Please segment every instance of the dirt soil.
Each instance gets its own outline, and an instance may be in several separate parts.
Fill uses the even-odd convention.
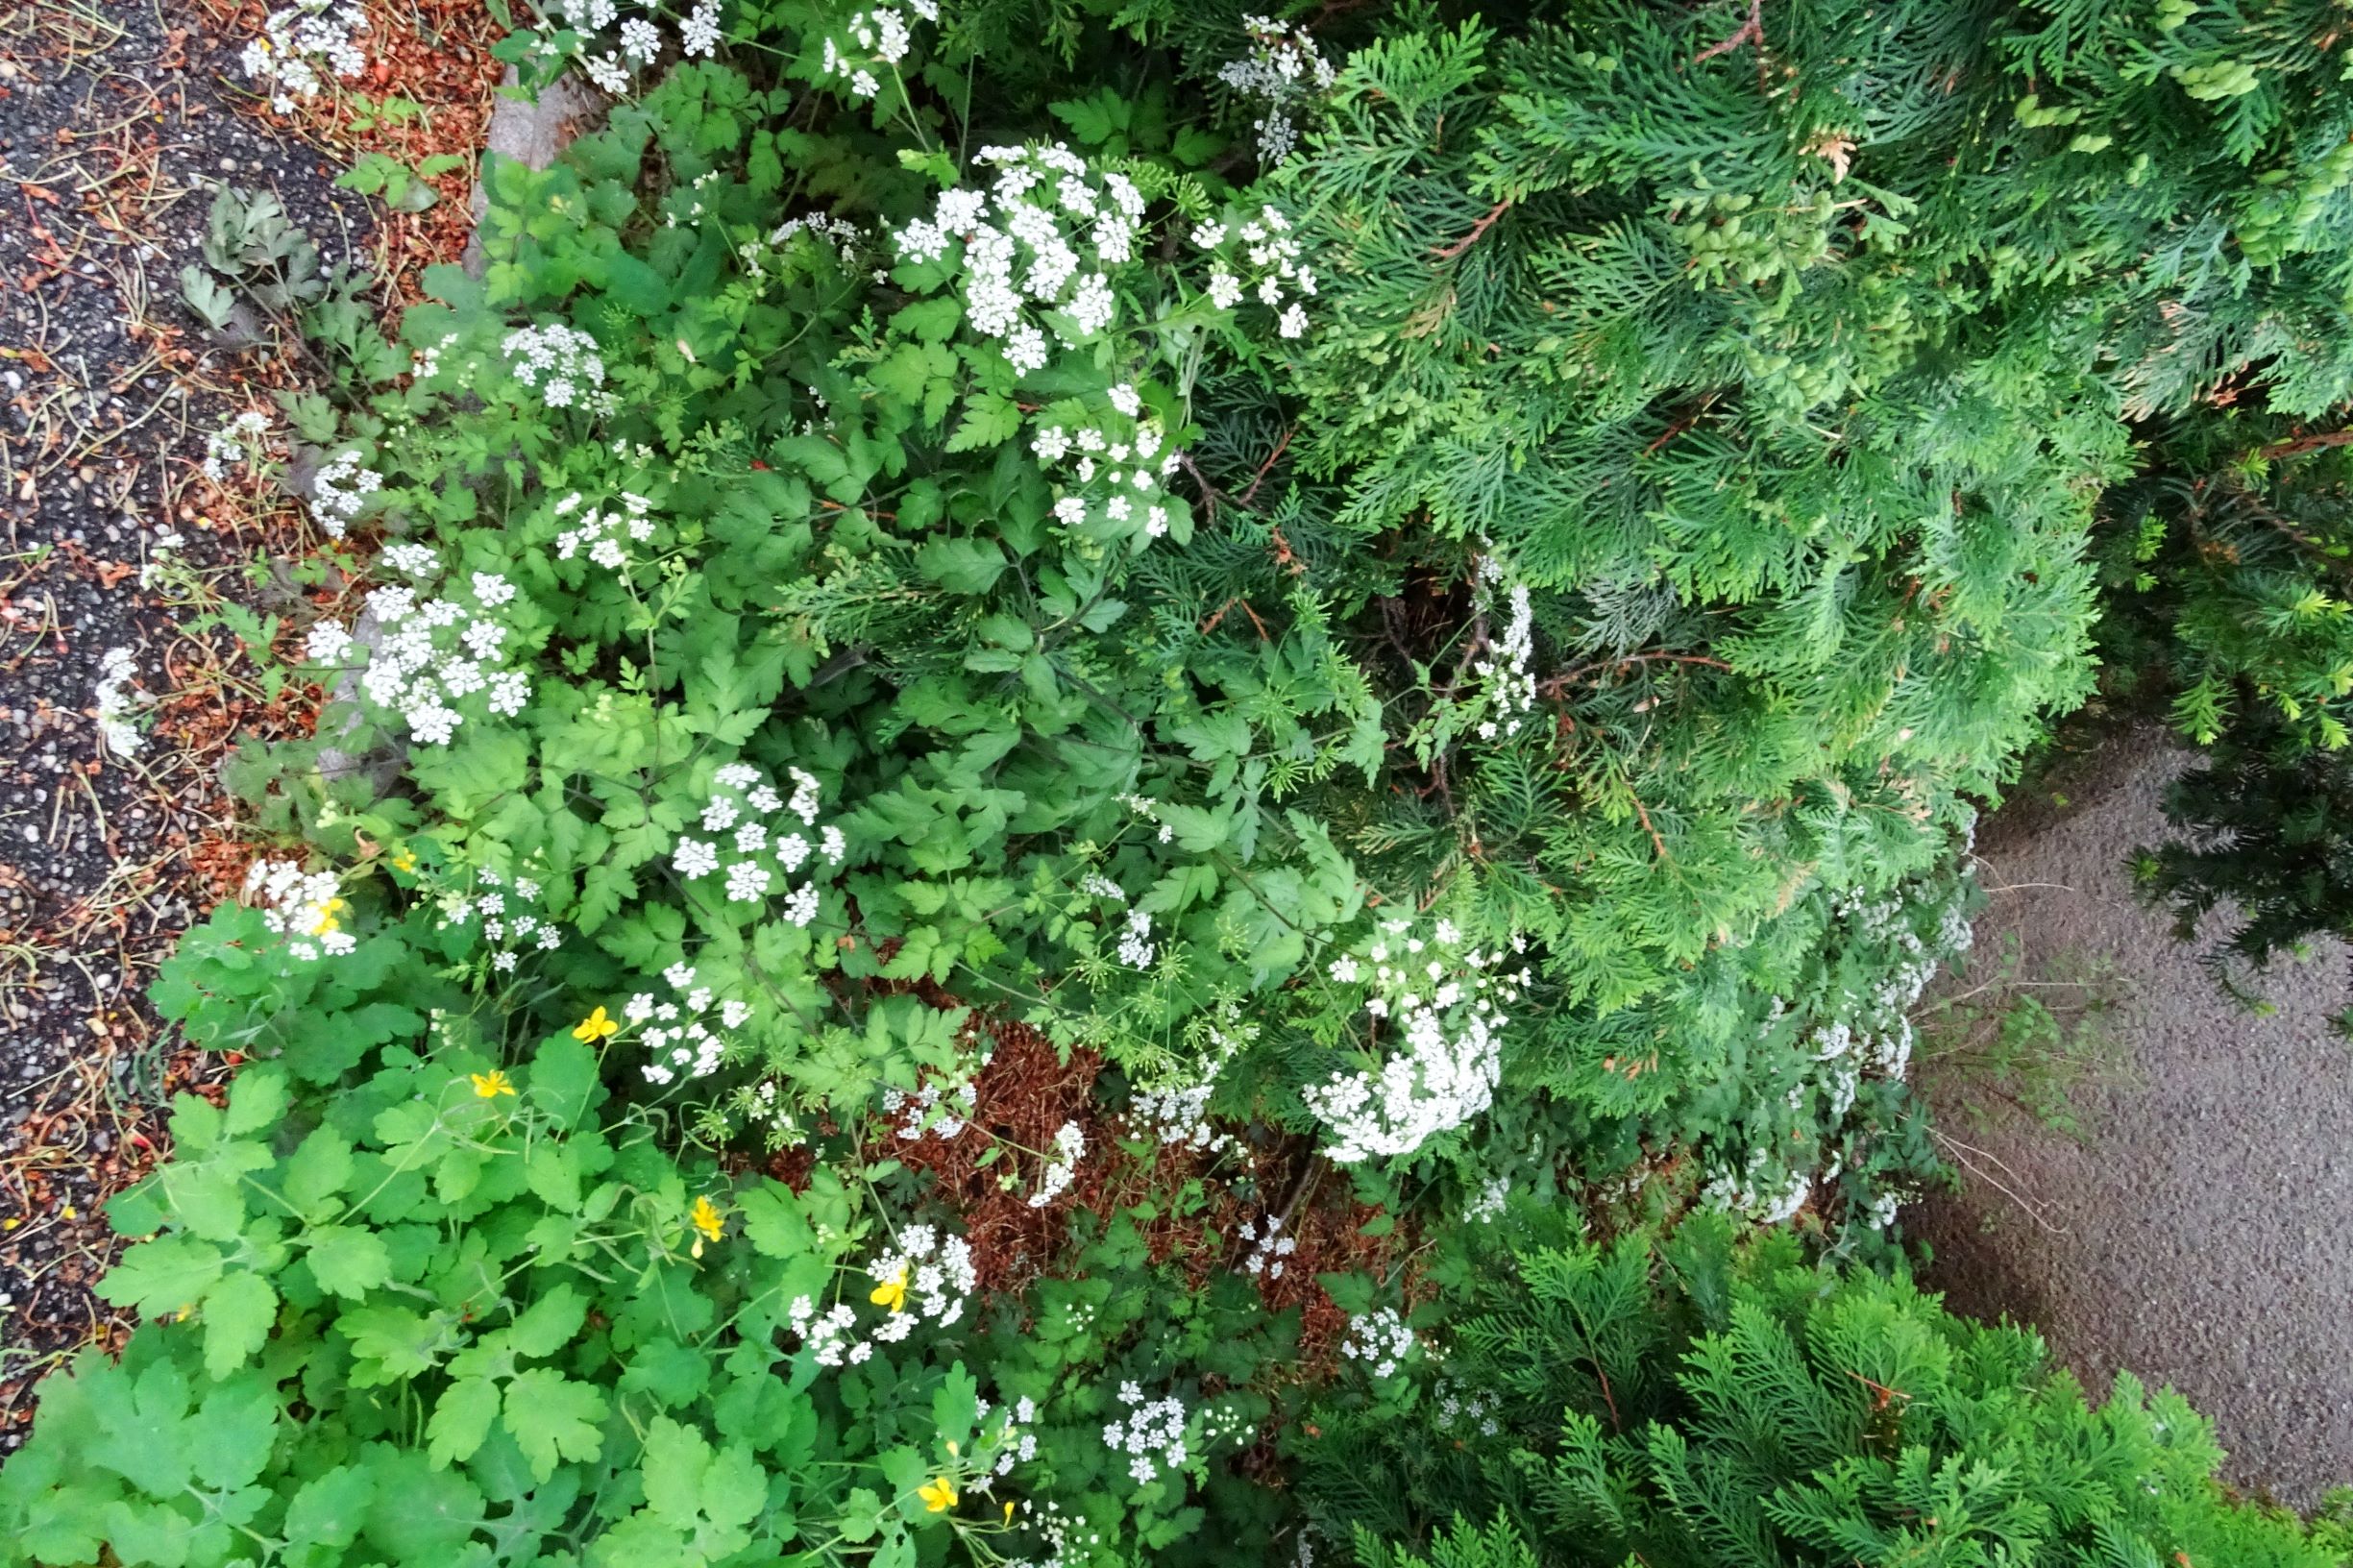
[[[2131,848],[2160,837],[2162,789],[2187,759],[2162,736],[2142,730],[2115,737],[2039,791],[2035,801],[1991,820],[1979,846],[1992,905],[1977,925],[1977,952],[1992,953],[2015,931],[2029,977],[2093,955],[2115,964],[2114,1037],[2125,1050],[2125,1070],[2072,1091],[2079,1142],[2018,1115],[1969,1127],[1958,1103],[1938,1104],[1939,1120],[1968,1142],[1975,1171],[1962,1190],[1907,1213],[1907,1227],[1936,1249],[1930,1278],[1957,1310],[2033,1321],[2064,1360],[2098,1387],[2122,1368],[2179,1389],[2215,1422],[2234,1484],[2309,1508],[2329,1486],[2353,1482],[2353,1050],[2329,1023],[2353,998],[2353,956],[2339,944],[2265,981],[2275,1014],[2256,1017],[2226,998],[2160,915],[2134,899],[2123,864]]]

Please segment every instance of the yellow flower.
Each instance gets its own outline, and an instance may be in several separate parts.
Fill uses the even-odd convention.
[[[413,852],[404,848],[391,857],[390,863],[395,869],[404,872],[412,872],[417,869],[418,861]]]
[[[886,1307],[894,1313],[903,1311],[907,1292],[907,1267],[902,1264],[893,1275],[878,1285],[870,1294],[870,1301],[873,1304]]]
[[[723,1233],[724,1219],[707,1196],[698,1196],[690,1213],[690,1224],[705,1237],[713,1241],[720,1240]]]
[[[335,912],[345,907],[345,901],[339,898],[330,898],[320,907],[320,917],[310,929],[309,935],[324,935],[339,929],[339,923]]]
[[[945,1478],[939,1476],[918,1489],[918,1496],[925,1502],[927,1511],[940,1512],[957,1506],[959,1496]]]
[[[1016,1505],[1012,1500],[1007,1500],[1002,1504],[1005,1525],[1010,1526],[1014,1515]]]
[[[575,1039],[590,1044],[619,1033],[620,1023],[608,1017],[604,1007],[599,1004],[590,1015],[572,1030]]]
[[[517,1092],[507,1076],[502,1069],[494,1069],[487,1073],[475,1073],[470,1076],[476,1094],[482,1099],[492,1099],[502,1094],[512,1096]]]

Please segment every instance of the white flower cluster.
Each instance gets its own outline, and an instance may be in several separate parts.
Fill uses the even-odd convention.
[[[1174,836],[1173,824],[1161,821],[1158,816],[1160,801],[1138,794],[1125,794],[1116,797],[1119,802],[1140,817],[1159,824],[1157,842],[1164,844],[1172,843]]]
[[[1139,1383],[1131,1379],[1122,1383],[1117,1393],[1127,1412],[1119,1419],[1103,1427],[1103,1441],[1114,1453],[1127,1455],[1129,1475],[1139,1483],[1150,1483],[1165,1469],[1174,1474],[1187,1464],[1189,1455],[1187,1436],[1189,1413],[1182,1402],[1173,1396],[1146,1401]]]
[[[270,931],[294,938],[287,948],[295,957],[309,962],[324,954],[342,955],[355,950],[356,940],[341,927],[340,914],[346,906],[332,872],[305,872],[297,862],[261,859],[250,867],[242,888],[247,900],[265,910],[265,923]]]
[[[662,1001],[650,992],[633,993],[624,1007],[624,1019],[640,1029],[639,1040],[650,1057],[641,1069],[648,1082],[668,1087],[681,1076],[691,1079],[706,1077],[720,1066],[730,1041],[707,1021],[715,1013],[723,1029],[738,1029],[754,1012],[750,1004],[732,997],[716,1003],[712,987],[698,985],[695,968],[680,962],[663,970],[663,978],[675,994],[675,1000]]]
[[[596,338],[585,332],[560,323],[517,328],[501,342],[513,379],[537,394],[544,406],[552,409],[579,406],[598,416],[610,415],[616,404],[612,394],[601,390],[605,369]]]
[[[367,31],[368,24],[359,4],[333,4],[333,0],[298,0],[295,5],[274,12],[265,19],[262,36],[247,43],[239,60],[247,79],[269,90],[273,109],[281,113],[293,113],[297,100],[312,98],[325,88],[327,76],[349,78],[362,73],[368,61],[355,36]]]
[[[664,228],[677,229],[682,217],[690,223],[704,216],[708,208],[699,193],[724,177],[722,170],[713,168],[695,178],[689,185],[673,192],[665,206]],[[674,346],[691,361],[693,357],[691,348],[680,338]]]
[[[787,1318],[793,1331],[814,1354],[816,1364],[830,1367],[861,1364],[872,1356],[873,1343],[856,1335],[857,1314],[847,1303],[838,1302],[821,1313],[818,1311],[811,1296],[798,1296],[788,1306]]]
[[[567,51],[543,35],[536,49],[552,59],[571,54],[600,90],[616,99],[629,94],[633,71],[651,64],[664,47],[659,7],[647,7],[643,14],[624,14],[618,0],[553,0],[550,17],[577,37]],[[720,0],[698,0],[677,26],[681,53],[691,58],[707,58],[715,52],[719,37]],[[591,44],[605,41],[609,34],[611,44],[592,53]]]
[[[777,833],[765,819],[787,813],[806,827],[815,827],[821,786],[815,777],[796,766],[787,770],[795,790],[788,802],[757,768],[738,762],[718,769],[699,821],[700,830],[713,838],[680,837],[674,847],[672,865],[679,876],[693,882],[715,873],[725,859],[724,894],[730,902],[762,903],[778,888],[788,890],[781,917],[794,926],[806,928],[819,911],[820,887],[813,878],[795,887],[790,880],[816,855],[832,867],[843,864],[846,845],[840,827],[827,823],[814,841],[797,829]]]
[[[846,37],[839,41],[829,37],[824,42],[822,74],[846,79],[853,97],[874,99],[880,90],[875,66],[895,67],[909,53],[913,36],[906,16],[894,7],[879,6],[853,12],[845,26]],[[907,10],[925,22],[937,23],[939,15],[938,0],[908,0]]]
[[[770,1152],[799,1143],[805,1139],[806,1132],[791,1106],[784,1100],[784,1086],[778,1079],[766,1079],[738,1090],[737,1107],[746,1116],[748,1124],[760,1128]]]
[[[773,230],[763,244],[757,237],[743,241],[737,248],[738,257],[753,284],[755,297],[765,297],[769,277],[769,263],[797,241],[804,241],[828,253],[846,269],[855,270],[861,249],[869,238],[867,231],[857,224],[820,212],[790,219]]]
[[[1403,1033],[1403,1051],[1386,1056],[1378,1071],[1337,1072],[1302,1091],[1305,1103],[1333,1135],[1327,1157],[1347,1164],[1373,1156],[1409,1156],[1434,1135],[1464,1125],[1487,1109],[1500,1077],[1501,1032],[1507,1020],[1497,1004],[1515,1001],[1530,978],[1526,965],[1506,973],[1504,966],[1526,949],[1525,938],[1513,936],[1507,951],[1466,946],[1454,923],[1441,918],[1426,939],[1406,920],[1385,920],[1361,952],[1345,954],[1332,962],[1328,973],[1338,985],[1367,985],[1364,1012]]]
[[[927,1083],[913,1093],[892,1087],[885,1087],[881,1098],[885,1115],[896,1122],[896,1138],[911,1141],[928,1136],[950,1141],[967,1129],[977,1104],[977,1066],[972,1072],[956,1079]],[[985,1054],[978,1065],[985,1066],[988,1059]]]
[[[431,380],[441,373],[443,354],[458,342],[459,334],[453,331],[443,335],[437,341],[421,349],[413,350],[411,374],[415,381],[420,383]],[[473,361],[469,355],[464,361],[470,365]]]
[[[442,926],[463,925],[479,919],[482,940],[496,948],[491,965],[498,973],[513,972],[524,950],[552,951],[561,945],[561,931],[535,909],[541,894],[541,884],[528,877],[516,877],[511,881],[490,868],[477,868],[472,888],[453,888],[438,895]]]
[[[1524,582],[1513,582],[1507,595],[1510,614],[1502,636],[1489,644],[1490,656],[1477,660],[1471,668],[1481,679],[1489,682],[1490,717],[1479,724],[1478,733],[1484,741],[1516,735],[1535,706],[1536,681],[1531,666],[1533,652],[1531,593]],[[1496,594],[1506,576],[1503,566],[1491,550],[1479,563],[1476,589],[1482,612],[1492,619],[1496,610]]]
[[[512,633],[497,612],[515,600],[518,591],[501,575],[477,571],[461,588],[454,579],[443,584],[445,597],[421,600],[417,587],[385,586],[369,593],[365,610],[384,632],[366,661],[359,687],[369,705],[404,724],[411,740],[418,745],[447,746],[465,717],[460,705],[478,704],[490,714],[512,718],[522,712],[531,693],[528,674],[505,667],[504,645]],[[333,667],[346,661],[360,645],[342,625],[327,621],[312,627],[306,647],[309,663]],[[380,560],[421,582],[440,576],[440,557],[428,547],[404,543],[386,548]]]
[[[1279,337],[1304,337],[1310,324],[1303,301],[1317,294],[1317,282],[1312,271],[1302,263],[1304,249],[1286,214],[1271,205],[1262,205],[1257,216],[1237,221],[1202,223],[1190,235],[1197,248],[1217,255],[1207,287],[1212,304],[1221,310],[1233,308],[1247,296],[1279,312],[1276,325]]]
[[[847,1303],[838,1302],[821,1313],[811,1296],[798,1296],[787,1307],[787,1321],[821,1366],[859,1365],[872,1357],[874,1344],[903,1341],[918,1323],[929,1319],[944,1328],[958,1322],[978,1284],[967,1241],[960,1237],[944,1236],[930,1225],[914,1225],[901,1232],[898,1250],[877,1260],[866,1272],[878,1284],[870,1298],[887,1313],[867,1335],[857,1333],[858,1314]]]
[[[972,161],[1000,170],[988,190],[957,187],[940,193],[932,218],[912,221],[895,236],[902,260],[936,262],[960,246],[967,320],[981,335],[999,342],[1006,361],[1021,376],[1042,370],[1049,360],[1048,331],[1067,349],[1109,331],[1117,312],[1110,274],[1135,259],[1145,201],[1132,182],[1116,172],[1098,173],[1060,143],[1045,147],[996,146],[980,149]]]
[[[963,1237],[943,1234],[931,1225],[910,1225],[900,1233],[898,1249],[876,1260],[867,1272],[880,1286],[905,1294],[889,1307],[889,1317],[873,1331],[875,1339],[885,1342],[903,1341],[918,1320],[930,1319],[944,1329],[960,1320],[978,1284],[968,1242]]]
[[[1195,1149],[1210,1154],[1220,1153],[1234,1142],[1232,1135],[1215,1131],[1207,1121],[1207,1110],[1222,1071],[1246,1041],[1256,1037],[1256,1026],[1242,1023],[1238,1007],[1228,1002],[1214,1017],[1204,1018],[1193,1026],[1201,1048],[1197,1079],[1137,1090],[1122,1124],[1126,1136],[1142,1139],[1160,1147]]]
[[[154,589],[169,581],[176,576],[181,564],[178,553],[186,548],[187,538],[176,528],[167,526],[153,535],[149,543],[148,558],[142,565],[138,581],[141,589]]]
[[[1511,1184],[1508,1176],[1499,1176],[1489,1181],[1475,1199],[1465,1208],[1465,1218],[1472,1223],[1490,1223],[1504,1213]]]
[[[136,674],[134,650],[120,647],[110,649],[102,656],[95,693],[97,723],[109,750],[124,759],[134,756],[143,748],[146,740],[132,720]]]
[[[1382,1308],[1360,1316],[1353,1317],[1340,1348],[1343,1356],[1364,1362],[1375,1377],[1393,1376],[1419,1348],[1418,1338],[1394,1309]]]
[[[1270,165],[1283,162],[1297,144],[1297,129],[1293,116],[1317,95],[1328,91],[1336,80],[1337,70],[1316,46],[1303,25],[1287,28],[1277,19],[1247,14],[1242,21],[1253,46],[1250,54],[1220,68],[1218,79],[1241,96],[1264,106],[1253,127],[1259,132],[1262,162]]]
[[[1809,1070],[1790,1086],[1783,1104],[1795,1116],[1818,1090],[1821,1122],[1834,1131],[1851,1110],[1866,1075],[1900,1082],[1907,1072],[1916,1039],[1909,1012],[1945,963],[1970,948],[1973,939],[1959,888],[1946,892],[1933,935],[1924,939],[1916,932],[1923,907],[1906,888],[1874,898],[1852,892],[1831,905],[1831,917],[1845,925],[1845,942],[1874,949],[1881,957],[1868,990],[1842,988],[1812,1002],[1819,1019],[1802,1039]],[[1701,1197],[1719,1210],[1742,1213],[1768,1224],[1785,1221],[1802,1210],[1816,1185],[1833,1181],[1845,1164],[1837,1154],[1820,1173],[1789,1169],[1787,1153],[1777,1131],[1736,1166],[1720,1166]],[[1882,1192],[1872,1199],[1862,1219],[1875,1229],[1892,1223],[1900,1196]],[[1759,1029],[1768,1036],[1777,1031],[1789,1011],[1789,1001],[1775,995]]]
[[[1060,1502],[1050,1498],[1042,1503],[1025,1498],[1017,1505],[1024,1516],[1022,1528],[1038,1533],[1048,1555],[1034,1562],[1027,1559],[1008,1559],[1004,1568],[1091,1568],[1098,1560],[1098,1551],[1105,1543],[1101,1531],[1086,1527],[1083,1518],[1066,1514]]]
[[[977,1402],[975,1418],[983,1427],[974,1448],[973,1463],[989,1472],[973,1482],[973,1490],[988,1491],[996,1478],[1008,1475],[1017,1464],[1032,1461],[1037,1456],[1037,1438],[1032,1427],[1039,1413],[1035,1400],[1021,1395],[1009,1409],[997,1411],[986,1398]],[[995,1413],[1001,1419],[992,1426],[990,1418]]]
[[[1499,1402],[1492,1394],[1474,1388],[1466,1388],[1450,1378],[1441,1380],[1436,1389],[1435,1423],[1439,1430],[1461,1437],[1498,1435],[1502,1429],[1498,1417]]]
[[[1054,1135],[1053,1148],[1042,1172],[1038,1188],[1026,1200],[1032,1209],[1042,1208],[1059,1196],[1070,1186],[1085,1151],[1085,1136],[1076,1122],[1065,1122]]]
[[[1142,398],[1131,384],[1119,383],[1106,393],[1111,418],[1098,409],[1083,423],[1072,423],[1055,412],[1042,416],[1031,449],[1049,475],[1060,469],[1063,490],[1053,508],[1058,524],[1069,528],[1091,527],[1105,534],[1155,539],[1168,534],[1175,500],[1165,492],[1163,482],[1176,471],[1183,453],[1169,445],[1157,420],[1141,418]]]
[[[615,572],[625,571],[631,562],[625,543],[646,543],[651,539],[657,527],[650,516],[651,502],[631,492],[622,492],[612,510],[593,507],[581,513],[582,494],[574,490],[555,503],[554,516],[570,521],[578,512],[577,520],[556,536],[556,558],[569,561],[583,553],[592,564]]]
[[[1700,1193],[1700,1201],[1710,1209],[1744,1213],[1760,1224],[1775,1225],[1788,1221],[1802,1210],[1812,1191],[1814,1175],[1804,1170],[1783,1173],[1768,1148],[1752,1149],[1743,1168],[1719,1173]]]
[[[1270,1280],[1282,1278],[1287,1266],[1286,1262],[1296,1250],[1296,1237],[1283,1234],[1284,1222],[1282,1216],[1270,1214],[1263,1217],[1262,1229],[1245,1220],[1240,1233],[1241,1238],[1252,1243],[1252,1250],[1245,1262],[1245,1269],[1254,1277],[1262,1276]]]
[[[309,499],[312,514],[330,537],[341,539],[366,509],[369,498],[382,488],[383,477],[365,466],[358,449],[346,449],[322,465],[312,478]]]
[[[269,416],[257,410],[246,410],[236,415],[218,429],[208,434],[202,471],[214,483],[225,483],[231,465],[257,466],[270,429]]]

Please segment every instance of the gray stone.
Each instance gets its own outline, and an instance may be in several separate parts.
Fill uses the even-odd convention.
[[[605,100],[577,71],[567,73],[530,97],[513,95],[520,80],[511,64],[505,72],[485,136],[485,154],[514,159],[535,169],[547,169],[573,139],[595,125],[606,110]],[[478,241],[478,227],[487,209],[487,191],[478,177],[471,200],[471,218],[478,232],[470,235],[460,262],[470,277],[481,278],[486,263]]]

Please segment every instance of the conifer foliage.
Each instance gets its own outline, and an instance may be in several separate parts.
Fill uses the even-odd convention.
[[[2353,469],[2341,429],[2319,429],[2271,413],[2260,404],[2205,412],[2168,426],[2156,447],[2161,466],[2105,498],[2102,563],[2116,607],[2100,637],[2109,686],[2125,705],[2164,710],[2175,731],[2202,750],[2168,792],[2169,838],[2137,852],[2132,870],[2145,895],[2172,909],[2180,937],[2195,941],[2203,919],[2228,901],[2231,929],[2204,956],[2230,992],[2253,1001],[2262,968],[2315,936],[2353,934],[2353,773],[2346,763],[2348,694],[2353,694],[2353,589],[2345,576],[2353,551]]]
[[[2133,470],[2131,422],[2258,380],[2275,410],[2311,416],[2345,397],[2353,354],[2344,320],[2347,100],[2338,6],[1900,5],[1553,6],[1530,23],[1400,26],[1351,58],[1312,157],[1294,171],[1329,313],[1304,372],[1303,467],[1334,481],[1338,527],[1458,540],[1530,591],[1547,712],[1448,784],[1486,860],[1564,891],[1540,922],[1572,993],[1620,1003],[1786,906],[1792,886],[1864,880],[1941,855],[1963,791],[1989,791],[2043,720],[2087,694],[2094,581],[2083,553],[2096,496]],[[1535,889],[1497,869],[1498,896]]]
[[[1335,1417],[1312,1452],[1312,1487],[1329,1533],[1353,1538],[1365,1568],[1751,1568],[1897,1563],[2121,1565],[2186,1561],[2211,1568],[2321,1568],[2335,1560],[2291,1516],[2232,1502],[2210,1477],[2221,1456],[2204,1421],[2169,1391],[2151,1395],[2126,1374],[2096,1406],[2029,1331],[1959,1319],[1902,1275],[1826,1277],[1802,1263],[1785,1236],[1736,1245],[1720,1223],[1699,1222],[1662,1243],[1639,1235],[1605,1247],[1580,1241],[1500,1260],[1491,1284],[1473,1292],[1435,1404],[1407,1431]]]

